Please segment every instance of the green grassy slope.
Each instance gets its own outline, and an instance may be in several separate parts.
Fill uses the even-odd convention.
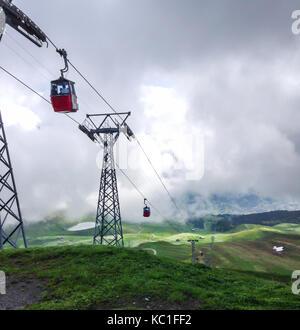
[[[300,236],[296,230],[292,232],[284,231],[267,227],[255,227],[251,229],[233,233],[223,234],[206,235],[204,240],[199,240],[196,246],[196,251],[199,258],[203,264],[206,257],[210,257],[214,267],[233,269],[248,271],[255,271],[282,274],[283,275],[289,275],[295,270],[299,268],[300,260]],[[172,235],[168,237],[163,241],[144,242],[137,247],[142,248],[151,248],[156,250],[158,255],[174,258],[181,261],[191,262],[191,247],[187,240],[193,236],[197,239],[197,235],[186,233],[178,235]],[[285,246],[285,252],[281,255],[274,253],[272,249],[275,246]],[[211,236],[215,236],[215,241],[212,252],[210,249]],[[204,257],[200,258],[200,251],[204,252]],[[175,241],[180,237],[180,242]]]
[[[30,224],[26,226],[26,234],[29,247],[43,247],[67,245],[92,244],[93,240],[94,228],[80,231],[68,231],[68,228],[72,227],[74,223],[69,222],[62,218],[58,217],[47,221],[40,222],[36,224]],[[144,242],[162,240],[168,239],[169,236],[178,234],[182,232],[188,232],[192,230],[192,226],[190,225],[180,224],[171,222],[157,223],[148,222],[140,223],[135,223],[123,222],[123,230],[125,246],[135,247]],[[22,247],[22,241],[18,240],[21,247]]]
[[[254,240],[227,241],[227,242],[215,244],[211,253],[208,245],[197,248],[207,254],[212,256],[212,262],[214,266],[225,268],[229,268],[250,271],[261,271],[270,273],[274,273],[290,275],[295,270],[299,268],[300,262],[300,237],[299,235],[268,231],[262,231],[261,236]],[[284,246],[285,250],[283,254],[277,254],[271,249],[275,246]]]
[[[153,242],[143,243],[138,246],[138,249],[142,249],[149,248],[155,249],[157,251],[157,255],[160,256],[171,258],[184,262],[191,262],[191,248],[189,245],[183,244],[172,244],[168,242],[164,241],[160,241],[156,242]]]
[[[261,278],[256,274],[251,275],[235,271],[213,269],[200,264],[194,265],[180,262],[172,259],[153,256],[147,252],[130,249],[119,248],[84,246],[63,247],[11,250],[0,251],[0,268],[10,275],[18,276],[23,279],[30,278],[37,278],[44,282],[45,288],[41,303],[30,308],[37,309],[64,309],[115,308],[128,309],[137,308],[132,302],[145,301],[145,297],[150,297],[149,305],[153,310],[162,305],[172,306],[176,304],[177,308],[213,309],[300,309],[299,297],[292,294],[289,279],[285,283],[281,278],[269,280]]]
[[[300,242],[300,224],[284,223],[272,227],[250,224],[241,224],[231,231],[226,233],[213,233],[202,230],[193,231],[191,225],[182,225],[166,222],[162,224],[156,224],[152,222],[138,223],[128,223],[123,223],[124,241],[126,247],[143,249],[150,248],[157,250],[157,256],[164,256],[191,263],[191,248],[188,239],[199,239],[197,246],[197,253],[205,252],[204,258],[200,258],[201,263],[210,253],[209,245],[213,235],[215,239],[214,249],[211,259],[215,267],[235,269],[249,271],[274,272],[278,274],[289,274],[294,270],[299,268]],[[70,222],[66,222],[59,218],[43,223],[26,227],[29,247],[41,246],[45,247],[86,244],[92,245],[93,229],[79,232],[71,232],[66,229],[71,226]],[[272,245],[282,245],[286,247],[286,252],[281,256],[273,253]],[[206,239],[200,239],[201,235]]]
[[[275,229],[286,232],[300,234],[300,225],[298,224],[286,223],[282,223],[272,227]]]

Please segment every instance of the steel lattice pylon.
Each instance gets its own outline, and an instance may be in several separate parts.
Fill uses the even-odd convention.
[[[96,221],[94,237],[94,244],[106,244],[116,246],[124,246],[120,209],[119,198],[118,193],[116,172],[114,160],[113,147],[116,141],[113,133],[109,134],[105,134],[104,137],[103,165],[101,175],[99,194],[97,209]]]
[[[80,130],[86,134],[92,141],[96,141],[102,145],[103,145],[103,159],[97,208],[95,228],[93,242],[95,244],[118,246],[124,246],[121,216],[117,183],[116,171],[114,159],[114,146],[118,139],[121,132],[130,140],[134,135],[125,122],[130,114],[128,111],[127,113],[102,114],[92,115],[87,115],[87,118],[83,125],[79,126]],[[96,118],[101,118],[100,124],[96,124]]]
[[[24,246],[27,248],[25,233],[16,186],[11,162],[4,127],[0,111],[0,249],[4,249],[5,245],[9,245],[14,248],[18,248],[17,242],[21,235],[22,235]]]
[[[197,240],[188,240],[189,243],[190,241],[192,248],[192,263],[196,263],[197,262],[196,251],[195,247],[195,243],[199,241]]]

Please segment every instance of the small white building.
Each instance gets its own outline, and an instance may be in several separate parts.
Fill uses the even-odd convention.
[[[284,247],[280,246],[282,247],[273,246],[273,251],[274,251],[278,253],[282,253],[284,251]]]

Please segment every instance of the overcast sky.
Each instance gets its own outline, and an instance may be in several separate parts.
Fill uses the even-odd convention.
[[[207,196],[214,194],[242,194],[253,193],[287,203],[300,199],[300,36],[292,35],[292,11],[300,8],[300,1],[258,0],[247,1],[239,0],[91,0],[84,2],[76,0],[28,1],[14,0],[15,4],[31,17],[58,46],[66,48],[72,61],[119,111],[133,111],[129,123],[143,144],[177,202],[185,210],[184,199],[189,192]],[[70,216],[79,216],[95,211],[100,175],[96,160],[101,150],[79,131],[75,124],[63,115],[55,114],[49,105],[25,89],[0,71],[0,106],[5,122],[23,212],[26,219],[37,220],[58,210],[66,210]],[[63,64],[59,56],[52,47],[39,49],[8,27],[0,45],[0,64],[44,95],[49,98],[49,81],[58,77]],[[121,139],[121,150],[128,150],[128,174],[165,217],[174,213],[174,207],[144,158],[136,143]],[[75,81],[81,111],[72,116],[82,123],[86,113],[100,113],[110,111],[71,69],[67,77]],[[125,220],[140,219],[143,200],[119,173],[119,186],[122,212]]]

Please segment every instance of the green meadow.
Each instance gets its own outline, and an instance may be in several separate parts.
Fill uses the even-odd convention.
[[[53,247],[12,250],[5,250],[0,253],[0,265],[9,277],[13,277],[15,282],[22,281],[24,290],[33,280],[40,287],[41,295],[39,300],[26,307],[26,309],[121,309],[125,310],[138,309],[257,309],[300,309],[299,297],[292,294],[290,281],[283,277],[268,277],[256,272],[242,272],[235,270],[218,269],[200,264],[183,263],[175,259],[152,255],[145,251],[132,249],[85,245],[81,246]]]
[[[40,224],[27,226],[29,249],[6,249],[0,252],[0,268],[12,277],[23,281],[32,280],[37,281],[42,289],[41,298],[25,308],[32,309],[300,309],[299,297],[291,294],[291,273],[300,268],[300,224],[284,223],[273,226],[251,225],[244,224],[239,225],[227,232],[213,232],[188,225],[172,223],[123,223],[124,248],[116,248],[92,245],[93,229],[74,232],[67,230],[75,224],[60,219],[45,223],[43,229]],[[197,264],[192,264],[190,239],[197,239],[196,248]],[[284,252],[280,254],[273,251],[275,245],[284,247]],[[206,266],[208,259],[210,267]]]

